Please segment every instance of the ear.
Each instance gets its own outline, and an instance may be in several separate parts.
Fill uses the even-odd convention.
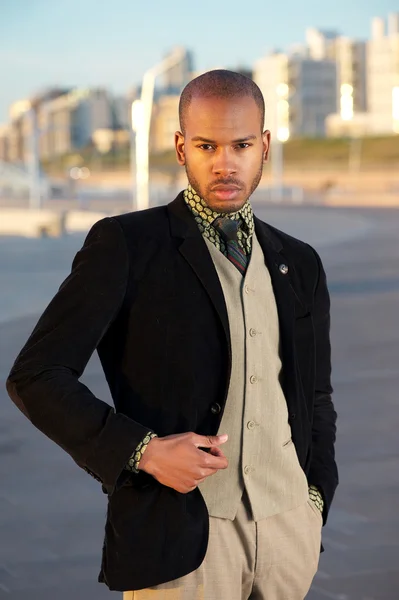
[[[270,139],[271,135],[269,130],[265,130],[262,135],[263,153],[263,162],[267,162],[269,154],[270,146]]]
[[[184,136],[181,132],[177,131],[175,134],[175,148],[177,161],[180,166],[184,166],[186,161],[185,160],[184,138]]]

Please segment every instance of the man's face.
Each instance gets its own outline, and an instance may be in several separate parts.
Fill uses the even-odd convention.
[[[263,164],[267,160],[270,140],[270,132],[266,130],[263,134],[259,108],[253,98],[248,96],[227,99],[197,97],[192,99],[185,116],[185,135],[176,131],[175,141],[178,164],[185,166],[189,183],[214,211],[227,213],[238,211],[257,187],[262,176]]]

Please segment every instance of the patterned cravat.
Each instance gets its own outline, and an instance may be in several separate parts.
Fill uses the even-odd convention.
[[[248,262],[248,258],[244,252],[238,241],[238,231],[242,223],[242,219],[233,220],[226,216],[227,217],[218,217],[213,221],[212,225],[220,234],[226,243],[227,253],[227,257],[241,273],[244,277]]]
[[[208,240],[227,257],[227,250],[225,242],[220,233],[212,225],[213,221],[220,216],[226,216],[226,213],[218,213],[210,209],[206,203],[189,184],[187,188],[184,192],[184,200],[187,206],[194,218],[203,237]],[[252,239],[254,232],[254,220],[252,208],[248,199],[244,206],[237,212],[228,214],[230,219],[242,219],[243,223],[242,227],[238,231],[238,240],[240,245],[247,256],[251,256],[252,243]]]

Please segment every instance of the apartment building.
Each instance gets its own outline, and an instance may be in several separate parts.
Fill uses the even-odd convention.
[[[60,97],[42,104],[38,112],[38,126],[40,133],[40,139],[39,144],[41,159],[51,159],[57,156],[77,151],[91,143],[94,132],[99,129],[112,129],[114,121],[112,100],[106,90],[99,88],[97,89],[74,89]]]
[[[154,153],[160,153],[174,149],[174,135],[176,131],[180,129],[178,110],[180,95],[176,94],[172,95],[162,94],[154,101],[152,116],[150,143],[150,151]]]
[[[325,120],[328,114],[336,111],[336,92],[337,80],[336,65],[334,61],[326,59],[315,60],[300,53],[293,54],[273,53],[257,61],[254,70],[254,79],[262,91],[265,99],[266,109],[266,117],[265,126],[272,130],[272,135],[285,142],[289,137],[312,136],[317,137],[325,135]]]
[[[8,143],[9,133],[9,125],[0,125],[0,161],[8,161],[8,149],[9,141]]]
[[[356,40],[340,35],[335,31],[325,31],[309,27],[306,32],[306,40],[309,57],[315,60],[330,60],[335,62],[337,66],[337,104],[341,112],[350,112],[355,113],[367,111],[366,78],[366,42]]]
[[[372,36],[367,46],[368,96],[368,109],[371,116],[371,133],[386,134],[399,134],[399,12],[388,15],[387,26],[383,18],[375,18],[372,22]]]
[[[399,133],[399,14],[393,13],[388,16],[387,25],[384,19],[377,17],[372,20],[371,27],[371,38],[365,45],[365,95],[366,101],[362,111],[356,103],[356,82],[348,80],[341,87],[340,112],[329,116],[326,121],[326,129],[329,136],[393,135]]]

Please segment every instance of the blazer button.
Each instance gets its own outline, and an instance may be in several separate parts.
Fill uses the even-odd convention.
[[[220,414],[221,410],[221,406],[217,403],[215,403],[211,405],[211,410],[212,414],[216,415]]]
[[[296,418],[296,413],[292,413],[289,415],[291,420],[295,420]]]
[[[287,265],[285,264],[280,264],[279,267],[280,272],[284,275],[286,275],[287,274],[289,269]]]

